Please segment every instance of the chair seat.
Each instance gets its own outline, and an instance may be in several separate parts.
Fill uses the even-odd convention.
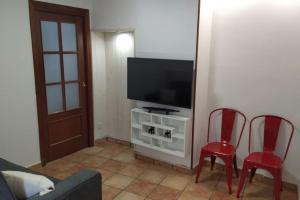
[[[276,168],[281,168],[282,166],[282,159],[278,156],[271,152],[254,152],[250,154],[245,160],[246,161],[256,165],[259,167]]]
[[[228,143],[218,142],[214,142],[210,143],[203,147],[202,150],[213,153],[219,155],[233,155],[235,153],[235,149],[234,146]]]

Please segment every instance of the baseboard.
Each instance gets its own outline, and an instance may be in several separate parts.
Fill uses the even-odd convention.
[[[40,161],[35,163],[34,163],[28,166],[25,167],[27,168],[31,168],[42,164],[41,163]]]
[[[133,146],[130,142],[122,140],[109,137],[103,137],[101,138],[95,139],[94,144],[98,143],[96,142],[100,143],[105,140],[106,141],[108,141],[121,144],[123,145],[130,146],[130,147]],[[35,167],[39,165],[41,165],[41,161],[38,161],[38,162],[31,164],[27,166],[26,167],[26,168],[30,168]]]
[[[95,144],[97,143],[101,143],[101,141],[107,141],[120,144],[128,146],[133,147],[133,144],[130,142],[123,140],[110,137],[105,137],[103,138],[97,139],[95,140]]]
[[[193,170],[190,169],[183,166],[179,166],[177,165],[171,164],[167,162],[152,158],[148,156],[146,156],[140,153],[135,152],[135,155],[136,159],[142,160],[150,163],[151,164],[157,165],[160,166],[167,168],[169,168],[182,173],[189,174],[193,174]]]

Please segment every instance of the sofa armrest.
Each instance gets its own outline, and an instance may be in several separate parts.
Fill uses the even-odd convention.
[[[45,195],[41,196],[37,196],[29,198],[28,200],[101,200],[102,198],[101,193],[102,195],[101,182],[101,176],[98,172],[91,170],[83,170],[73,175],[61,182],[55,185],[55,190]]]

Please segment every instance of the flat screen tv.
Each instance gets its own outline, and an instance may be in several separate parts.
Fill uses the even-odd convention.
[[[192,96],[193,70],[193,61],[187,60],[175,60],[161,59],[139,58],[134,58],[130,57],[127,61],[128,70],[127,71],[127,82],[128,80],[127,93],[128,99],[144,101],[173,106],[185,108],[191,108]]]

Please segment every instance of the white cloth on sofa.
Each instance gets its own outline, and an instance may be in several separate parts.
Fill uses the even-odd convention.
[[[12,191],[18,199],[25,199],[31,197],[35,195],[44,195],[54,190],[54,183],[44,176],[28,173],[17,171],[2,171],[2,173],[7,183]]]

